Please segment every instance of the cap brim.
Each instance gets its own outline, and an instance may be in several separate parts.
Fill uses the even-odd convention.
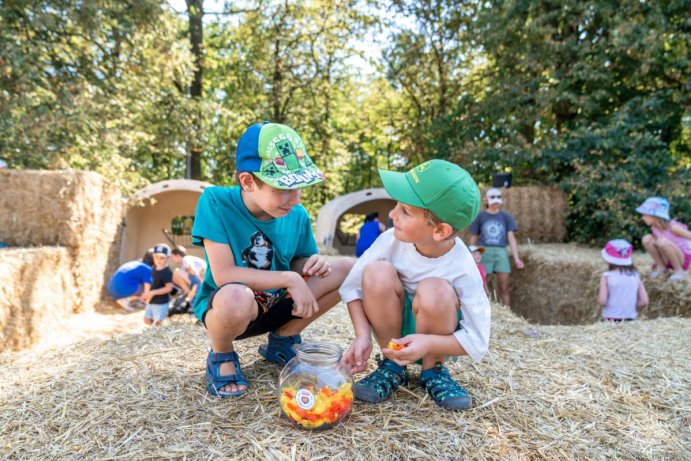
[[[414,191],[409,183],[405,173],[383,170],[380,169],[379,172],[384,188],[391,197],[397,201],[405,204],[421,208],[427,208]]]
[[[277,177],[270,177],[258,172],[251,173],[266,184],[274,188],[284,190],[292,190],[304,188],[318,184],[324,181],[324,175],[318,170],[310,170],[310,173],[315,176],[309,181],[295,182],[289,185],[285,182],[281,182]]]

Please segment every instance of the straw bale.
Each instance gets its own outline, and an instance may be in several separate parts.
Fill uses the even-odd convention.
[[[0,196],[0,209],[4,211],[0,216],[0,240],[11,246],[25,247],[43,245],[77,247],[83,245],[103,243],[104,233],[111,242],[121,219],[121,197],[119,191],[98,174],[93,172],[73,171],[0,170],[0,189],[4,191]]]
[[[572,244],[544,244],[540,245],[521,245],[519,252],[527,267],[522,270],[514,269],[511,275],[511,287],[512,309],[519,314],[532,321],[543,324],[558,324],[569,325],[593,323],[600,318],[601,308],[597,302],[600,275],[609,267],[601,258],[599,249],[594,249]],[[640,271],[650,299],[650,305],[642,311],[641,315],[646,318],[677,316],[691,317],[691,282],[687,281],[673,284],[667,283],[663,278],[653,281],[646,279],[652,264],[651,258],[643,253],[635,252],[633,257],[634,263]]]
[[[503,198],[502,209],[511,212],[518,226],[518,230],[515,234],[518,241],[522,243],[559,243],[564,242],[566,235],[565,217],[567,209],[567,195],[559,189],[551,187],[528,186],[530,187],[514,187],[506,189],[501,189]],[[481,189],[484,210],[486,202],[484,197],[487,188]],[[464,241],[468,241],[469,234],[466,230],[461,236]]]
[[[58,319],[71,312],[75,289],[71,271],[72,260],[66,249],[61,247],[41,247],[29,249],[0,249],[0,317],[0,351],[7,349],[17,350],[33,345]]]
[[[465,358],[449,364],[450,371],[468,390],[475,402],[472,409],[462,412],[440,411],[415,381],[384,404],[368,405],[356,402],[350,415],[338,426],[322,432],[307,432],[294,427],[280,414],[277,391],[279,368],[264,361],[256,351],[263,337],[235,343],[250,384],[249,392],[239,399],[219,399],[208,396],[204,372],[209,342],[204,330],[190,322],[165,322],[163,327],[138,334],[123,334],[108,340],[95,339],[43,351],[39,361],[31,351],[0,354],[0,420],[0,458],[17,459],[230,459],[323,460],[477,459],[482,460],[627,459],[648,460],[688,458],[690,449],[688,396],[691,390],[689,337],[691,333],[691,320],[682,318],[648,320],[614,325],[605,323],[575,327],[530,325],[501,306],[493,306],[492,342],[489,355],[478,365]],[[346,308],[341,304],[304,332],[304,339],[332,341],[346,347],[353,338]],[[420,368],[412,367],[413,376]]]
[[[71,269],[73,276],[77,281],[74,299],[67,301],[75,312],[91,309],[104,296],[105,274],[112,272],[117,259],[118,237],[122,214],[122,200],[120,192],[99,174],[92,172],[66,171],[0,170],[0,187],[3,191],[0,198],[0,240],[12,246],[58,245],[67,247],[73,262]]]

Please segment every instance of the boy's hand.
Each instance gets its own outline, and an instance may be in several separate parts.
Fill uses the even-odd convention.
[[[297,273],[293,272],[294,276],[292,281],[289,286],[286,287],[292,298],[294,305],[292,312],[293,315],[298,317],[305,318],[311,317],[319,311],[319,306],[313,294],[304,279]]]
[[[351,374],[354,374],[365,370],[367,366],[367,363],[372,351],[372,343],[370,338],[366,337],[357,337],[351,345],[342,358],[342,362],[349,370]]]
[[[382,350],[383,355],[400,365],[405,366],[427,355],[430,351],[430,340],[429,336],[422,334],[411,334],[399,339],[393,340],[396,344],[405,346],[401,349],[397,350],[386,348]]]
[[[318,254],[314,254],[308,258],[303,267],[303,274],[305,275],[312,276],[316,275],[320,277],[324,277],[328,275],[331,271],[330,266],[322,256]]]
[[[525,266],[524,262],[519,258],[515,258],[514,261],[515,265],[517,269],[523,269]]]

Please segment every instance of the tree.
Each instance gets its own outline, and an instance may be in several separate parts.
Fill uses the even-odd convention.
[[[98,171],[128,190],[144,184],[147,180],[176,176],[184,165],[180,142],[189,113],[185,98],[180,95],[178,88],[185,85],[190,75],[190,62],[184,47],[176,38],[177,22],[158,1],[149,0],[131,3],[108,0],[81,1],[63,0],[34,2],[29,0],[0,3],[0,137],[0,156],[7,158],[14,168],[74,168]]]

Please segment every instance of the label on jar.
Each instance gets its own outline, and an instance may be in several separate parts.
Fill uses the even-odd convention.
[[[298,406],[305,410],[309,410],[313,408],[316,400],[314,394],[309,390],[304,388],[300,388],[296,393],[295,399]]]

